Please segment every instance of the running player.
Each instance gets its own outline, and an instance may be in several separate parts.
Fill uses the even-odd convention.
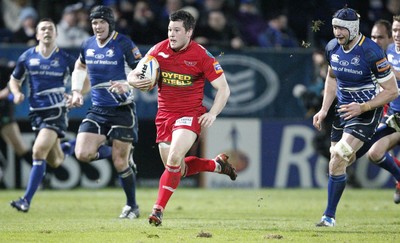
[[[80,56],[75,64],[75,69],[72,75],[72,106],[79,106],[83,104],[82,88],[84,84],[85,76],[89,76],[91,87],[91,96],[92,106],[87,113],[79,128],[75,150],[75,155],[79,161],[86,162],[111,157],[127,199],[119,218],[135,219],[139,217],[139,208],[136,201],[136,176],[128,161],[133,159],[131,153],[133,149],[131,144],[138,140],[138,126],[135,105],[131,88],[126,81],[125,67],[133,69],[142,56],[137,46],[127,37],[115,31],[115,20],[111,8],[100,5],[91,9],[90,20],[94,35],[84,42],[80,51]],[[108,140],[112,141],[112,146],[105,144]]]
[[[228,175],[231,180],[235,180],[237,176],[236,170],[228,162],[228,156],[221,154],[214,159],[205,159],[192,156],[184,158],[200,134],[202,127],[210,127],[225,106],[230,94],[230,90],[222,68],[217,60],[202,46],[191,40],[195,26],[195,20],[191,14],[181,9],[170,15],[170,20],[168,28],[168,39],[156,44],[147,54],[155,57],[159,61],[161,72],[161,79],[158,83],[158,112],[156,117],[157,139],[160,155],[165,166],[165,170],[160,179],[158,197],[149,218],[149,223],[157,226],[161,225],[163,212],[170,198],[179,185],[182,176],[189,176],[204,171],[215,172]],[[208,112],[202,104],[204,93],[205,80],[209,80],[212,86],[217,90],[213,105]],[[146,89],[150,83],[149,79],[139,80],[140,70],[135,70],[128,75],[128,82],[133,86],[140,89]]]
[[[396,80],[383,51],[375,42],[359,33],[359,16],[355,10],[346,7],[339,10],[333,15],[332,24],[335,38],[326,45],[326,54],[329,65],[325,86],[322,108],[313,118],[313,124],[317,130],[321,130],[321,123],[325,118],[332,102],[337,96],[336,112],[332,127],[331,144],[331,158],[329,164],[328,197],[326,210],[317,226],[335,226],[336,209],[346,185],[346,168],[354,160],[356,152],[362,147],[364,143],[370,141],[378,126],[384,105],[397,98],[398,92]],[[382,90],[378,93],[377,81]]]
[[[46,169],[46,163],[55,168],[59,167],[64,160],[65,155],[69,152],[63,152],[60,145],[60,138],[64,138],[68,123],[66,101],[64,97],[66,89],[65,84],[66,76],[70,75],[73,69],[75,59],[71,56],[56,46],[57,31],[54,22],[50,19],[41,19],[36,28],[36,37],[39,42],[37,46],[31,48],[24,52],[19,58],[9,81],[9,88],[13,95],[13,100],[15,104],[19,104],[26,98],[21,90],[21,85],[25,74],[27,74],[30,88],[30,95],[29,99],[30,109],[29,115],[31,123],[32,129],[36,134],[35,141],[33,147],[33,165],[31,171],[27,188],[24,196],[17,200],[11,202],[11,206],[22,212],[28,212],[33,197],[44,176]]]

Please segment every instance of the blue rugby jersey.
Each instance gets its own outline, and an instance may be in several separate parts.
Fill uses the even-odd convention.
[[[127,37],[116,32],[113,32],[112,37],[103,45],[99,45],[94,35],[82,44],[80,55],[80,61],[85,64],[86,64],[91,85],[91,94],[92,104],[98,106],[117,106],[127,104],[133,102],[133,92],[130,91],[120,95],[113,93],[108,90],[110,86],[110,81],[127,81],[127,72],[135,68],[137,63],[141,58],[142,56],[137,46]]]
[[[389,62],[395,71],[400,72],[400,51],[396,51],[396,48],[394,43],[393,43],[389,45],[386,52],[387,53],[387,57]],[[394,111],[399,112],[400,112],[400,97],[397,97],[396,99],[391,102],[390,101],[390,106]],[[397,84],[399,88],[400,86],[400,80],[397,80]]]
[[[381,83],[386,81],[390,78],[392,74],[389,63],[386,58],[385,54],[381,48],[374,42],[370,39],[362,35],[361,35],[357,43],[352,49],[345,51],[335,38],[328,43],[326,47],[326,57],[332,69],[337,81],[337,96],[339,104],[348,104],[352,102],[363,103],[375,97],[379,91],[377,83]]]
[[[41,110],[65,106],[64,94],[66,89],[66,84],[74,68],[75,58],[59,48],[55,48],[53,52],[48,57],[44,57],[39,50],[38,45],[27,50],[19,57],[12,75],[16,79],[22,82],[26,76],[29,83],[29,98],[30,110]]]

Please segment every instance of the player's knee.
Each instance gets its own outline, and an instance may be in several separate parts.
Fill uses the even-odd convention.
[[[376,164],[378,160],[379,161],[382,158],[384,154],[383,154],[379,151],[374,149],[370,149],[372,150],[368,151],[368,158],[372,163]]]
[[[80,149],[75,149],[75,156],[79,161],[83,162],[87,162],[88,163],[95,159],[96,154],[92,154],[87,151]]]
[[[341,140],[336,145],[331,147],[330,149],[331,155],[331,159],[329,167],[329,173],[333,175],[337,175],[344,174],[346,170],[346,167],[355,161],[355,152],[350,145],[346,142]]]
[[[340,140],[334,147],[333,145],[332,151],[335,155],[344,160],[348,162],[349,162],[355,159],[355,152],[353,148],[345,141],[344,140]]]
[[[168,157],[167,165],[174,166],[179,166],[183,164],[183,162],[182,164],[184,158],[183,157],[183,156],[178,153],[177,153],[173,151],[171,151]]]

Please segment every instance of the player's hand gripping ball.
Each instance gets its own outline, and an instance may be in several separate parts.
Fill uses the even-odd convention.
[[[160,67],[158,62],[156,58],[152,56],[148,55],[147,55],[138,62],[137,68],[140,72],[139,77],[141,79],[147,78],[151,80],[151,84],[146,88],[140,90],[144,91],[148,91],[152,89],[157,83],[158,80],[160,76]]]

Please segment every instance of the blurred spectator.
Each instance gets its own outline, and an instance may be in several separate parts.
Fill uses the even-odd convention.
[[[65,8],[62,15],[62,19],[60,21],[57,25],[57,31],[58,35],[57,40],[57,45],[62,48],[70,48],[79,47],[82,43],[85,40],[89,37],[89,33],[84,30],[77,25],[77,11],[84,7],[82,3],[76,3],[78,4],[69,5]]]
[[[247,46],[259,46],[258,40],[258,36],[268,27],[267,23],[261,15],[258,10],[255,0],[240,0],[239,10],[236,18],[239,29],[244,41]]]
[[[26,0],[3,0],[1,1],[2,7],[2,17],[6,28],[12,32],[16,32],[21,26],[21,22],[19,18],[21,10],[26,7],[28,7],[28,1]]]
[[[381,15],[381,18],[387,20],[391,22],[393,20],[393,16],[398,15],[400,15],[400,0],[387,0],[387,1]]]
[[[208,15],[208,21],[206,26],[200,26],[194,40],[200,44],[209,47],[224,48],[235,49],[239,49],[243,46],[243,42],[241,38],[238,30],[235,26],[228,23],[226,18],[223,12],[219,10],[211,10]]]
[[[181,0],[166,0],[164,5],[161,10],[161,12],[158,19],[158,25],[161,33],[159,34],[162,36],[167,36],[168,27],[169,23],[169,15],[174,12],[182,8],[183,6],[183,1]]]
[[[282,13],[278,13],[273,15],[273,16],[268,22],[268,27],[259,35],[258,39],[260,47],[273,48],[294,47],[298,47],[297,40],[292,30],[288,26],[288,20],[286,15]]]
[[[36,23],[38,19],[38,15],[35,9],[31,7],[27,7],[22,9],[19,16],[19,20],[21,21],[22,25],[20,29],[15,32],[12,36],[11,41],[13,43],[21,43],[25,44],[29,46],[33,46],[37,44],[36,37]]]
[[[382,19],[376,21],[371,31],[371,39],[375,42],[386,52],[387,47],[392,41],[393,43],[391,22]]]
[[[134,6],[133,17],[132,23],[129,27],[129,35],[131,39],[135,41],[136,44],[153,45],[158,42],[162,40],[163,36],[160,35],[160,30],[158,24],[155,19],[155,15],[151,9],[147,0],[137,0]]]

